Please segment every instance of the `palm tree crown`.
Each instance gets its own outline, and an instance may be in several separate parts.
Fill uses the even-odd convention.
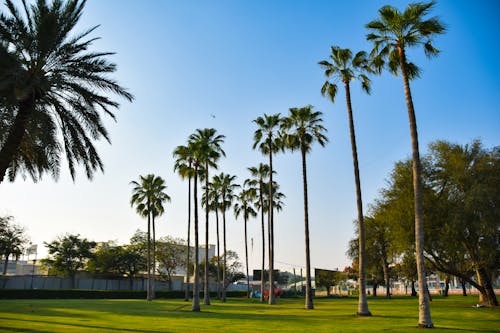
[[[43,143],[61,142],[57,136],[61,135],[62,143],[53,146],[51,153],[59,155],[64,147],[71,176],[75,179],[75,164],[82,163],[89,179],[97,169],[103,170],[103,164],[92,142],[103,138],[110,142],[108,133],[101,119],[102,112],[115,119],[113,110],[120,105],[108,97],[107,93],[114,93],[132,102],[133,96],[107,75],[116,71],[116,65],[107,61],[106,57],[113,54],[108,52],[93,52],[87,51],[96,38],[87,38],[98,27],[93,27],[82,33],[76,35],[73,31],[82,14],[85,1],[75,0],[62,1],[55,0],[49,5],[46,0],[41,0],[30,6],[23,0],[23,16],[10,0],[6,0],[7,14],[0,14],[0,93],[2,113],[6,107],[15,110],[15,115],[9,122],[8,134],[0,137],[0,182],[13,161],[24,163],[29,172],[58,171],[59,159],[52,159],[52,163],[44,163],[43,152],[38,170],[31,167],[29,163],[39,163],[35,158],[28,160],[18,157],[29,149],[21,146],[34,143],[32,139],[36,138]],[[49,137],[40,133],[27,134],[27,131],[36,129],[38,123],[49,130]],[[35,151],[38,145],[33,145],[30,151]],[[16,175],[11,174],[8,178],[12,179]]]
[[[132,181],[131,183],[134,187],[132,197],[130,202],[132,206],[136,206],[136,210],[139,215],[143,217],[147,217],[149,213],[152,216],[161,216],[164,212],[163,203],[172,199],[164,192],[166,189],[165,181],[160,177],[150,174],[146,176],[140,176],[140,182]]]
[[[402,14],[397,8],[387,5],[379,9],[380,18],[367,23],[366,27],[372,32],[367,35],[367,40],[372,41],[374,46],[372,54],[376,68],[379,72],[386,63],[388,68],[396,76],[401,68],[401,63],[405,63],[405,69],[410,80],[419,76],[420,70],[414,63],[408,61],[405,52],[406,49],[416,47],[423,46],[426,56],[431,57],[435,56],[440,52],[432,44],[433,37],[438,34],[442,34],[446,31],[445,27],[436,16],[429,19],[423,19],[434,6],[436,2],[432,1],[427,3],[410,3]]]
[[[332,81],[325,81],[325,82],[321,89],[322,95],[329,97],[332,102],[334,102],[338,88],[336,82],[339,81],[345,84],[349,84],[353,80],[357,79],[361,82],[361,86],[364,91],[369,94],[371,90],[371,82],[366,73],[371,73],[372,71],[366,52],[362,51],[358,52],[354,57],[350,49],[343,49],[337,46],[332,46],[331,48],[330,61],[320,61],[319,64],[324,70],[325,76],[332,79]]]
[[[301,108],[289,108],[290,112],[289,116],[283,119],[282,128],[284,131],[283,139],[286,147],[292,150],[302,150],[307,154],[311,149],[313,142],[317,141],[322,147],[328,142],[328,138],[323,134],[326,132],[326,128],[322,124],[321,112],[319,111],[313,112],[313,106],[309,105]]]

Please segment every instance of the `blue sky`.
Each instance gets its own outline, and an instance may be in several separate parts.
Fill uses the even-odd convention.
[[[370,49],[364,25],[377,17],[377,10],[387,3],[403,9],[407,1],[159,1],[88,0],[78,31],[100,24],[93,36],[103,37],[94,43],[94,49],[117,52],[111,58],[119,67],[114,77],[137,97],[133,104],[123,101],[117,114],[118,122],[106,121],[113,145],[97,144],[106,169],[89,182],[80,172],[74,184],[64,166],[58,183],[47,177],[37,184],[21,179],[0,186],[0,215],[9,214],[26,227],[33,242],[39,244],[40,256],[46,255],[42,243],[65,233],[77,233],[97,241],[115,240],[119,243],[126,243],[137,228],[145,229],[145,224],[130,207],[131,182],[143,174],[154,173],[166,179],[172,202],[166,206],[166,214],[158,220],[158,236],[167,235],[186,238],[187,187],[173,171],[172,151],[197,128],[213,127],[226,136],[225,149],[227,157],[220,162],[219,171],[237,175],[240,182],[249,176],[246,168],[267,160],[251,148],[255,126],[251,121],[264,113],[287,113],[289,108],[311,104],[323,112],[330,142],[325,148],[315,146],[308,158],[312,266],[319,268],[342,268],[350,263],[345,254],[348,241],[354,236],[352,222],[356,217],[354,181],[344,93],[341,88],[333,105],[319,93],[325,78],[317,62],[327,58],[332,45],[350,48],[354,51]],[[422,154],[430,141],[443,139],[464,144],[476,138],[481,138],[486,147],[498,146],[500,137],[500,68],[497,60],[500,56],[498,39],[500,7],[497,1],[463,1],[450,0],[438,2],[431,15],[438,15],[448,28],[447,34],[436,37],[435,44],[442,52],[438,58],[427,60],[421,50],[409,51],[409,57],[423,69],[422,77],[412,83]],[[409,157],[410,141],[408,121],[401,78],[385,74],[372,79],[372,96],[365,95],[356,83],[352,85],[352,94],[365,212],[385,183],[395,161]],[[279,154],[275,160],[277,179],[287,197],[285,209],[276,218],[276,259],[278,268],[288,270],[305,266],[304,249],[301,172],[299,154]],[[228,217],[228,248],[236,250],[244,261],[243,222],[234,220],[232,213]],[[249,226],[249,237],[253,239],[254,248],[250,252],[251,269],[260,267],[260,223],[254,219]],[[215,228],[212,223],[210,243],[215,243]]]

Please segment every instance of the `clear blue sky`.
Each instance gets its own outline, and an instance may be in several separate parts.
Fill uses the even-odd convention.
[[[40,256],[46,255],[42,243],[65,233],[77,233],[96,241],[114,240],[125,244],[137,228],[144,230],[146,224],[130,207],[131,180],[136,180],[140,174],[154,173],[166,179],[172,203],[166,205],[166,214],[158,220],[157,234],[186,238],[187,187],[173,171],[172,150],[181,145],[196,128],[213,127],[226,136],[225,149],[228,157],[220,161],[220,171],[237,175],[240,182],[249,176],[246,168],[267,160],[251,149],[254,126],[252,120],[264,113],[287,113],[289,108],[311,104],[323,112],[330,142],[326,148],[314,147],[309,157],[309,176],[311,247],[313,268],[342,268],[350,263],[345,254],[348,241],[354,236],[352,222],[356,217],[354,182],[346,109],[342,89],[334,106],[319,94],[325,78],[317,62],[328,57],[331,44],[350,48],[355,52],[362,49],[369,50],[364,24],[377,17],[377,10],[387,3],[403,9],[407,1],[160,1],[88,0],[78,31],[100,24],[93,36],[103,37],[94,44],[94,49],[117,52],[111,59],[119,66],[114,77],[136,96],[134,104],[124,102],[117,113],[118,122],[107,121],[113,145],[98,144],[106,170],[90,182],[80,172],[74,184],[64,166],[58,183],[47,177],[37,184],[21,179],[0,185],[0,215],[12,214],[17,222],[25,226],[33,242],[39,244]],[[442,52],[439,57],[428,61],[421,51],[410,51],[409,55],[423,70],[422,77],[412,83],[422,154],[430,141],[443,139],[464,144],[475,138],[481,138],[487,148],[500,144],[500,78],[499,57],[500,6],[498,1],[465,1],[449,0],[438,2],[432,14],[439,16],[448,28],[447,34],[436,38],[435,44]],[[372,96],[362,94],[358,85],[353,85],[352,94],[365,212],[384,184],[395,161],[408,157],[410,152],[410,136],[401,78],[386,74],[373,78]],[[275,160],[277,179],[286,195],[286,207],[276,218],[276,259],[278,268],[289,270],[305,266],[300,158],[298,154],[279,154]],[[236,250],[244,261],[243,222],[235,222],[231,212],[228,219],[228,248]],[[251,220],[249,230],[254,246],[250,253],[251,269],[260,267],[260,232],[258,220]],[[211,228],[211,243],[215,243],[215,229]]]

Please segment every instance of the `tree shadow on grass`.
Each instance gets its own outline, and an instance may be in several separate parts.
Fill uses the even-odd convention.
[[[29,320],[14,318],[10,318],[0,317],[0,320],[12,321],[21,322],[25,322],[29,324],[33,323],[37,323],[50,325],[47,330],[43,331],[32,329],[21,329],[9,328],[9,330],[13,330],[19,332],[51,332],[50,327],[56,326],[73,327],[78,327],[86,329],[93,329],[114,331],[123,332],[129,332],[152,333],[164,333],[164,330],[153,330],[135,329],[119,328],[109,327],[96,325],[73,323],[65,323],[55,322],[44,320],[35,320],[31,319]]]

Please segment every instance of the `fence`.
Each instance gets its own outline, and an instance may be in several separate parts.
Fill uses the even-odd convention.
[[[5,289],[76,289],[99,290],[130,290],[145,291],[147,287],[147,278],[136,278],[132,280],[126,279],[108,279],[86,278],[75,278],[74,285],[71,278],[62,278],[53,276],[31,275],[18,276],[14,275],[10,276],[0,276],[0,288]],[[168,282],[165,281],[155,280],[156,290],[169,290]],[[176,279],[172,281],[172,290],[181,290],[184,284],[181,280]]]

